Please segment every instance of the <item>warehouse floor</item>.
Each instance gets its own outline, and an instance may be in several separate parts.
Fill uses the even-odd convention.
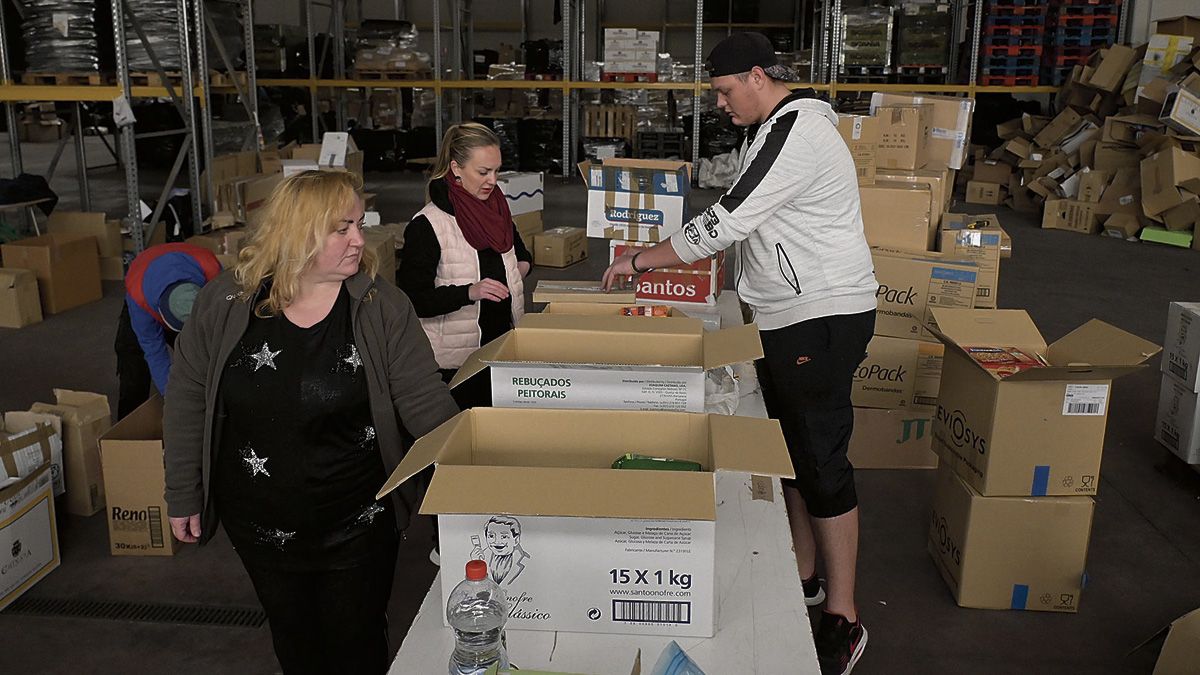
[[[1139,646],[1175,618],[1200,604],[1200,475],[1169,457],[1151,438],[1159,378],[1157,357],[1149,367],[1116,383],[1089,560],[1089,583],[1077,614],[967,610],[956,606],[924,548],[933,473],[927,470],[858,472],[862,517],[859,604],[871,641],[855,673],[1149,673],[1162,640]],[[1000,300],[1002,307],[1027,309],[1050,341],[1094,316],[1161,343],[1168,300],[1194,298],[1200,253],[1037,229],[1038,219],[1000,207],[998,216],[1013,238],[1015,253],[1002,265]],[[4,672],[145,673],[276,673],[267,627],[252,628],[71,617],[0,612],[0,635],[7,636],[0,657]],[[252,588],[223,534],[205,548],[185,547],[173,558],[110,557],[104,515],[82,518],[59,514],[62,566],[28,592],[30,598],[256,608]],[[51,400],[53,387],[105,392],[115,399],[113,340],[122,295],[118,284],[106,284],[105,299],[18,331],[0,329],[0,410],[22,410],[35,401]],[[391,606],[393,646],[397,648],[437,570],[428,560],[430,527],[425,521],[414,526],[402,548]],[[377,193],[385,222],[405,219],[421,206],[421,178],[410,174],[375,174],[368,187]],[[545,225],[582,225],[584,193],[574,175],[570,181],[547,180]],[[111,170],[93,171],[94,208],[123,213],[121,178]],[[598,278],[607,258],[607,242],[592,240],[590,261],[568,270],[535,269],[534,278]],[[62,207],[74,208],[74,170],[67,155],[53,184],[64,196]],[[27,170],[39,172],[54,146],[25,146]],[[697,191],[691,205],[697,211],[718,198],[716,191]],[[143,172],[148,196],[155,175]]]

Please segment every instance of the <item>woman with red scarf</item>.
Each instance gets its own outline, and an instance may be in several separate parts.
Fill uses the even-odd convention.
[[[524,311],[524,278],[528,273],[533,259],[515,228],[505,196],[496,185],[501,163],[499,139],[489,128],[475,122],[450,126],[442,140],[427,192],[429,201],[407,226],[398,274],[399,285],[410,298],[433,347],[443,378],[449,380],[472,352],[511,329]],[[491,403],[485,383],[466,383],[456,390],[456,397],[463,408]]]

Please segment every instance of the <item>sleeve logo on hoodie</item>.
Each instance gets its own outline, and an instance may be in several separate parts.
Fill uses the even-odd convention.
[[[684,234],[687,241],[693,245],[699,245],[701,238],[697,227],[694,223],[690,223],[684,227]]]
[[[719,222],[719,218],[711,206],[702,213],[701,219],[703,227],[711,238],[717,238],[719,234],[718,226]]]

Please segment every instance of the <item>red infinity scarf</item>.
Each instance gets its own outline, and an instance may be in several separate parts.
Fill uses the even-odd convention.
[[[481,200],[463,188],[460,182],[453,180],[452,175],[447,175],[448,193],[457,222],[468,243],[477,250],[492,249],[499,253],[503,253],[512,250],[514,225],[506,198],[498,186],[494,187],[486,200]]]

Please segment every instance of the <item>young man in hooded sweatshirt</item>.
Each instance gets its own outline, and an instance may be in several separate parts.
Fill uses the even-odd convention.
[[[712,50],[706,64],[719,107],[729,114],[734,125],[749,127],[739,175],[727,193],[663,243],[616,259],[603,276],[607,287],[616,276],[635,275],[653,269],[693,262],[736,244],[738,296],[752,309],[761,333],[764,357],[756,364],[768,415],[781,423],[797,479],[784,481],[784,494],[807,605],[826,603],[814,638],[823,674],[848,675],[864,651],[868,634],[858,619],[854,598],[858,535],[858,514],[853,472],[846,453],[854,422],[850,393],[853,373],[862,360],[874,329],[877,283],[863,229],[857,180],[852,158],[837,129],[837,117],[828,104],[786,87],[795,75],[778,63],[769,40],[758,33],[737,33],[726,38]],[[824,564],[827,594],[815,570],[818,552]]]

